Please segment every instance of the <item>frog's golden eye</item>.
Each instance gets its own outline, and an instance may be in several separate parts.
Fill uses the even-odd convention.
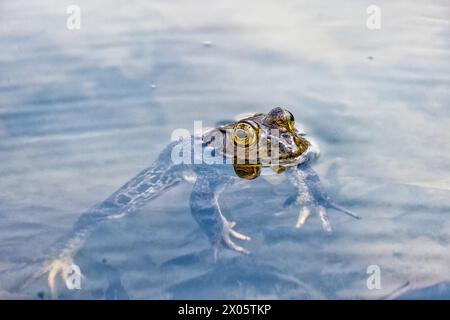
[[[257,141],[258,135],[257,129],[256,129],[251,125],[248,123],[244,122],[240,122],[234,127],[233,134],[233,139],[236,145],[243,146],[248,146],[252,144]]]
[[[277,109],[272,110],[271,113],[275,110],[275,112],[272,116],[274,121],[278,126],[283,127],[289,130],[290,131],[294,131],[295,123],[295,119],[292,113],[286,109],[276,108]]]
[[[290,131],[293,131],[295,124],[295,119],[293,115],[290,111],[286,110],[284,110],[284,114],[285,116],[286,122]]]

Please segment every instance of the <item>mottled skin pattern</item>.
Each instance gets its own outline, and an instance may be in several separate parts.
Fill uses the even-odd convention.
[[[67,276],[64,270],[73,263],[73,258],[91,232],[103,221],[123,217],[135,211],[150,200],[155,198],[170,188],[184,181],[194,183],[190,199],[191,214],[207,237],[214,249],[216,260],[218,248],[223,247],[246,254],[247,250],[233,240],[251,240],[248,236],[241,234],[234,229],[235,223],[227,220],[218,203],[218,197],[225,188],[238,180],[257,178],[265,170],[280,172],[285,175],[297,191],[295,198],[290,201],[297,206],[300,212],[295,227],[302,226],[312,212],[320,217],[324,230],[331,231],[326,209],[333,208],[355,217],[353,213],[333,203],[323,190],[318,176],[310,166],[311,161],[318,156],[318,152],[309,141],[305,139],[295,126],[292,114],[285,109],[275,108],[267,114],[256,114],[240,121],[224,125],[204,134],[202,148],[210,148],[226,159],[229,155],[227,150],[221,147],[217,148],[209,139],[214,132],[235,128],[236,124],[243,121],[258,127],[258,138],[278,144],[280,163],[272,169],[270,165],[255,167],[256,175],[236,174],[236,167],[230,164],[174,164],[171,157],[173,149],[178,143],[174,141],[164,149],[153,165],[138,174],[104,201],[82,215],[74,226],[70,234],[54,248],[56,259],[47,264],[42,274],[48,272],[48,283],[53,295],[56,296],[56,280],[60,273],[64,280]],[[280,137],[271,136],[269,129],[280,129]],[[230,141],[224,141],[223,145],[227,145]]]

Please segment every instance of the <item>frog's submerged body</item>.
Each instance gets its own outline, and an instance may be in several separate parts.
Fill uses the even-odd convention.
[[[310,214],[315,212],[320,218],[324,230],[331,231],[326,209],[333,208],[355,217],[353,213],[333,203],[321,187],[319,178],[310,166],[310,161],[317,157],[318,152],[309,141],[305,139],[295,126],[292,114],[285,109],[275,108],[267,114],[257,114],[233,123],[226,124],[203,134],[201,149],[208,148],[225,160],[235,157],[230,151],[236,144],[250,149],[254,141],[265,141],[279,149],[276,166],[259,155],[254,164],[237,164],[233,162],[208,164],[203,161],[192,164],[172,162],[174,151],[179,143],[173,142],[164,149],[153,165],[141,172],[104,201],[81,216],[69,235],[57,246],[57,258],[47,265],[44,272],[48,272],[48,283],[53,295],[56,287],[56,278],[60,273],[63,278],[67,277],[65,268],[73,264],[73,257],[90,233],[103,221],[125,216],[179,183],[186,181],[194,184],[190,198],[190,207],[192,215],[209,240],[217,257],[217,248],[224,247],[242,253],[249,253],[245,248],[237,244],[236,240],[251,240],[248,236],[241,234],[234,229],[235,223],[227,220],[218,203],[218,197],[225,187],[240,179],[253,179],[268,170],[284,174],[292,184],[297,192],[293,202],[300,209],[296,227],[303,225]],[[231,140],[227,136],[218,144],[217,133],[228,131],[232,131]],[[271,134],[272,129],[279,130],[276,136]],[[192,136],[191,143],[195,140]]]

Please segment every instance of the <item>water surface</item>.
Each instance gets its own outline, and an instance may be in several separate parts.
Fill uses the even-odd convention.
[[[46,282],[38,281],[26,290],[18,290],[15,283],[37,268],[35,261],[46,256],[58,238],[66,234],[83,211],[104,199],[146,166],[150,165],[170,139],[171,132],[177,128],[193,129],[193,120],[202,120],[206,127],[246,112],[266,112],[275,106],[288,106],[306,132],[317,141],[323,154],[315,166],[330,194],[341,204],[359,213],[364,219],[357,222],[336,212],[330,212],[334,233],[325,235],[316,216],[302,230],[295,230],[296,208],[282,209],[282,203],[293,191],[286,182],[259,179],[252,184],[230,187],[220,200],[224,213],[238,221],[238,230],[253,237],[246,247],[252,251],[251,257],[224,251],[218,263],[213,262],[208,243],[190,215],[188,205],[190,185],[180,186],[152,202],[133,216],[103,224],[89,239],[75,259],[86,276],[81,290],[63,291],[60,298],[72,299],[269,298],[298,299],[321,298],[382,298],[403,287],[396,296],[408,298],[450,298],[450,182],[449,5],[448,1],[377,1],[382,11],[381,30],[370,31],[366,27],[368,1],[348,1],[344,4],[330,1],[228,1],[224,2],[154,1],[76,1],[82,11],[81,30],[70,31],[66,27],[66,8],[74,1],[44,1],[6,0],[0,6],[0,297],[40,298]],[[375,264],[382,268],[382,290],[368,290],[366,268]]]

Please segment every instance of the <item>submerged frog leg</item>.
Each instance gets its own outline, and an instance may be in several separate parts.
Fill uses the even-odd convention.
[[[171,144],[161,154],[157,161],[150,167],[144,170],[119,189],[104,201],[81,215],[69,234],[59,241],[53,249],[55,253],[50,256],[58,257],[50,261],[39,275],[48,273],[47,281],[53,298],[57,298],[57,279],[59,275],[65,280],[67,276],[66,270],[72,266],[74,256],[83,245],[91,233],[102,223],[111,219],[115,219],[123,217],[135,211],[141,207],[147,202],[155,198],[168,189],[176,185],[183,180],[183,173],[185,169],[182,165],[174,165],[170,160]]]
[[[296,188],[296,195],[292,196],[288,199],[298,206],[300,206],[297,221],[295,225],[296,228],[300,228],[304,225],[311,214],[311,210],[316,211],[316,205],[312,194],[306,182],[304,175],[295,168],[291,168],[287,170],[287,177]]]
[[[317,204],[324,207],[323,210],[326,208],[331,208],[341,212],[352,217],[356,219],[361,219],[357,214],[335,203],[327,194],[324,190],[321,184],[320,179],[316,172],[311,168],[311,166],[306,163],[298,166],[297,168],[297,172],[301,173],[301,174],[305,180],[305,182]]]
[[[193,188],[190,198],[190,203],[191,213],[203,232],[207,235],[214,249],[216,260],[218,249],[221,245],[227,248],[237,252],[248,254],[249,251],[234,243],[231,237],[241,240],[249,240],[251,238],[234,230],[235,222],[229,222],[222,214],[218,201],[218,197],[223,188],[229,181],[223,181],[227,178],[221,178],[213,175],[205,174],[203,175],[198,175],[197,180]]]
[[[299,228],[304,224],[312,211],[319,216],[323,229],[327,232],[333,231],[328,217],[327,208],[332,208],[344,213],[356,219],[361,219],[356,214],[334,203],[323,189],[317,174],[307,163],[297,166],[299,167],[287,169],[287,176],[292,183],[297,189],[297,195],[295,201],[296,204],[301,206],[297,222],[295,226]]]

